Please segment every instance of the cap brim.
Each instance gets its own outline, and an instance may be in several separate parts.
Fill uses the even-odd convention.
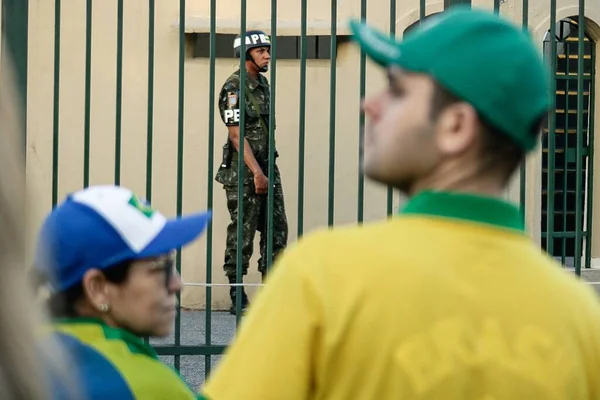
[[[201,213],[188,215],[183,217],[169,220],[161,231],[156,237],[139,255],[141,257],[152,257],[167,253],[173,250],[181,248],[192,242],[202,234],[206,228],[212,217],[212,213],[208,211]]]
[[[372,28],[358,20],[352,19],[349,23],[352,35],[352,39],[356,42],[369,58],[381,66],[388,66],[397,62],[401,54],[399,43],[388,36],[377,30]]]

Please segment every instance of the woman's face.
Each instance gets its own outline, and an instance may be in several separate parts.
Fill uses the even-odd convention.
[[[105,294],[109,307],[108,311],[104,313],[105,320],[111,325],[126,329],[140,336],[146,336],[163,337],[168,335],[173,328],[177,303],[176,294],[182,289],[182,282],[179,274],[174,267],[174,254],[134,261],[131,266],[126,281],[119,283],[106,282]]]

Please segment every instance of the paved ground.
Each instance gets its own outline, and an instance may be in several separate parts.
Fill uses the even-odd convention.
[[[201,345],[205,344],[206,338],[206,313],[203,311],[181,311],[181,328],[180,345]],[[236,317],[226,312],[212,312],[211,335],[211,344],[218,345],[225,345],[229,343],[234,336],[236,323]],[[203,356],[180,356],[180,368],[182,376],[193,388],[197,388],[204,382],[205,374],[205,358],[210,358]],[[174,334],[169,337],[161,340],[152,340],[150,344],[165,345],[174,345]],[[160,356],[163,361],[172,366],[174,365],[174,356]],[[213,368],[221,357],[219,356],[211,356],[210,361]]]
[[[206,313],[203,311],[182,311],[181,316],[181,345],[196,345],[205,344],[206,320]],[[229,343],[234,336],[236,320],[235,317],[227,312],[213,312],[211,325],[212,329],[212,344],[225,345]],[[183,378],[195,389],[204,383],[205,375],[205,358],[210,358],[203,356],[180,356],[180,368]],[[600,283],[600,269],[589,269],[587,270],[582,270],[582,277],[589,282],[596,282]],[[162,340],[153,340],[150,344],[170,345],[174,345],[174,335],[170,337]],[[161,359],[168,364],[173,366],[174,361],[174,357],[170,356],[161,356]],[[212,356],[210,361],[212,368],[218,363],[220,356]],[[600,284],[593,285],[600,296]]]

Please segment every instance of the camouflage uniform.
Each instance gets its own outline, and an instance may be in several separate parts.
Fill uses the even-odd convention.
[[[267,254],[267,209],[268,199],[267,194],[256,194],[252,171],[244,164],[243,197],[243,228],[242,247],[243,257],[242,267],[243,275],[247,274],[250,259],[253,253],[253,241],[257,230],[261,232],[259,270],[264,276],[266,272]],[[258,79],[246,74],[246,92],[251,91],[260,110],[256,110],[247,94],[245,104],[245,127],[244,136],[250,145],[252,151],[264,174],[268,176],[269,138],[260,120],[262,114],[264,126],[268,126],[269,119],[270,87],[265,77],[259,74]],[[223,184],[227,200],[227,205],[231,218],[227,231],[224,269],[231,282],[235,281],[236,275],[237,253],[238,179],[238,153],[232,143],[228,141],[229,149],[224,149],[224,154],[229,153],[229,156],[224,156],[223,162],[216,175],[216,181]],[[288,238],[288,227],[285,209],[283,192],[279,170],[275,164],[273,177],[268,177],[270,184],[274,184],[273,229],[273,259],[286,247]],[[240,69],[238,69],[224,83],[219,96],[219,108],[221,117],[226,126],[239,126]]]

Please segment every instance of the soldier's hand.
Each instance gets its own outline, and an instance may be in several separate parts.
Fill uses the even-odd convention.
[[[257,194],[263,194],[267,193],[269,181],[267,177],[261,172],[261,173],[254,175],[254,182],[255,190]]]

